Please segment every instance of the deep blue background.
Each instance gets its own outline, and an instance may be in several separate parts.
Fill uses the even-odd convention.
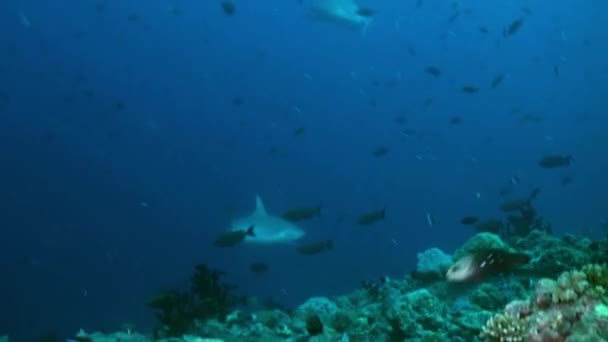
[[[607,139],[608,125],[608,30],[605,25],[606,1],[511,1],[497,2],[423,0],[423,8],[415,9],[415,0],[372,2],[378,14],[365,34],[311,19],[307,1],[236,1],[237,15],[224,17],[218,1],[67,1],[0,1],[0,92],[9,100],[0,102],[0,267],[0,331],[22,342],[42,333],[68,334],[77,330],[116,330],[127,321],[146,331],[155,323],[143,301],[152,294],[186,282],[194,264],[202,262],[227,270],[229,280],[240,285],[242,293],[296,305],[312,295],[335,295],[352,290],[363,280],[387,274],[397,278],[414,269],[417,253],[434,245],[450,252],[474,233],[458,223],[461,216],[498,217],[499,191],[514,174],[521,179],[512,196],[526,196],[535,185],[543,189],[536,203],[541,214],[552,221],[556,231],[602,236],[599,219],[608,216]],[[334,251],[313,257],[299,256],[292,246],[243,246],[223,251],[212,246],[212,240],[229,226],[230,219],[253,211],[255,194],[260,193],[270,213],[278,214],[291,206],[323,204],[323,217],[302,224],[309,240],[334,238]],[[573,154],[576,163],[567,169],[547,170],[537,167],[538,158],[547,153]],[[353,222],[361,212],[386,207],[387,220],[367,228]],[[518,17],[525,21],[519,33],[504,39],[502,30]],[[271,270],[262,276],[248,272],[251,261],[268,261]],[[394,118],[404,116],[417,135],[407,137]],[[391,148],[386,158],[375,158],[371,152],[379,144]],[[438,65],[443,74],[436,79],[423,72],[428,65]],[[519,118],[527,113],[543,117],[542,123],[524,123]],[[507,76],[497,90],[489,87],[493,77],[504,72]],[[480,88],[479,94],[463,94],[460,87],[471,84]],[[572,175],[575,181],[565,188],[559,184],[563,175]],[[433,228],[426,227],[426,212],[437,219]],[[295,138],[293,130],[305,126],[305,136]],[[463,118],[460,126],[449,125],[453,115]],[[173,4],[184,12],[177,17],[168,10]],[[452,24],[447,20],[458,8],[460,15]],[[231,104],[236,95],[244,100],[241,106]],[[20,12],[29,19],[30,27],[22,24]],[[482,24],[491,30],[485,35],[478,30]],[[559,64],[559,78],[552,70]]]

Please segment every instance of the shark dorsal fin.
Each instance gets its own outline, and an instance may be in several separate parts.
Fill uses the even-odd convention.
[[[260,196],[258,195],[256,195],[256,204],[255,208],[254,215],[261,216],[267,216],[267,213],[265,209],[264,204]]]

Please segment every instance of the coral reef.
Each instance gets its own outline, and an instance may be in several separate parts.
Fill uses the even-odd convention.
[[[486,232],[482,232],[477,234],[470,239],[460,248],[455,251],[453,255],[454,260],[457,260],[464,256],[468,254],[474,253],[477,251],[485,249],[490,249],[509,250],[509,245],[502,240],[498,235],[492,233]]]
[[[585,265],[581,270],[565,271],[555,281],[550,279],[542,279],[537,282],[533,293],[527,301],[515,301],[506,306],[503,312],[497,314],[488,321],[483,329],[481,336],[490,341],[520,341],[535,342],[586,341],[605,341],[608,337],[608,308],[605,304],[608,300],[605,295],[605,290],[608,285],[604,276],[608,270],[607,265]]]
[[[545,342],[608,341],[608,265],[591,262],[606,259],[604,246],[608,243],[598,242],[594,243],[568,235],[560,238],[543,231],[533,231],[525,237],[503,237],[487,232],[477,234],[454,253],[455,257],[487,248],[495,248],[510,251],[514,246],[533,257],[529,264],[510,273],[467,283],[449,283],[439,276],[445,264],[447,254],[434,249],[421,253],[417,272],[397,280],[383,278],[381,282],[365,282],[362,287],[348,294],[334,298],[312,297],[292,311],[278,309],[247,312],[233,309],[238,298],[231,294],[232,287],[221,283],[221,273],[204,267],[198,268],[190,291],[165,293],[151,303],[158,311],[163,328],[154,337],[156,341],[189,342],[218,341],[422,341],[504,341]],[[87,334],[91,341],[151,341],[149,337],[130,332],[119,335]],[[434,278],[420,277],[420,273],[435,274]]]
[[[423,252],[417,254],[418,262],[413,276],[422,280],[438,280],[443,278],[447,270],[453,262],[451,255],[447,254],[438,248],[430,248]]]

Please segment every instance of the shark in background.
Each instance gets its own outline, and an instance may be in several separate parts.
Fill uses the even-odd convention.
[[[276,244],[291,243],[301,238],[305,235],[305,231],[300,228],[293,223],[277,216],[269,215],[266,210],[263,202],[259,195],[256,195],[255,202],[255,209],[253,213],[244,217],[236,219],[231,223],[230,231],[246,231],[251,227],[255,227],[255,234],[247,234],[243,242],[247,243],[266,244]]]
[[[313,0],[310,6],[313,17],[317,19],[335,23],[344,26],[357,29],[361,29],[364,33],[372,21],[372,18],[368,15],[366,15],[366,9],[362,8],[353,0]]]

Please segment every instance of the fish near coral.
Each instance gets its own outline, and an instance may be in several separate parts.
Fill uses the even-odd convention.
[[[508,273],[521,266],[527,264],[530,260],[530,256],[524,253],[512,252],[501,249],[482,249],[477,251],[467,254],[454,263],[448,270],[446,274],[446,279],[451,282],[457,282],[480,281],[491,276],[503,273]]]
[[[303,255],[313,255],[318,254],[327,250],[331,250],[333,247],[333,243],[331,239],[326,241],[316,241],[304,244],[297,247],[298,252]]]
[[[299,207],[291,208],[285,211],[282,216],[285,219],[292,222],[296,222],[310,219],[315,217],[319,217],[321,214],[321,206],[317,206],[315,207]]]
[[[441,70],[437,67],[432,65],[425,68],[424,71],[428,74],[435,77],[439,77],[441,74]]]
[[[385,209],[381,209],[376,211],[365,213],[361,215],[357,218],[357,223],[360,225],[370,225],[374,223],[384,219],[385,217]]]
[[[247,236],[256,237],[254,230],[254,225],[252,225],[246,230],[238,230],[230,231],[223,233],[215,240],[214,244],[219,247],[232,247],[244,241]]]
[[[514,20],[509,26],[504,29],[503,33],[504,37],[512,36],[513,35],[518,32],[521,27],[523,24],[523,20],[524,19],[521,18]]]
[[[269,267],[266,263],[262,262],[254,262],[250,264],[250,271],[254,273],[262,273],[266,272],[269,268]]]
[[[461,217],[460,223],[464,225],[472,225],[478,222],[479,220],[477,217],[473,216],[466,216],[462,218]]]

